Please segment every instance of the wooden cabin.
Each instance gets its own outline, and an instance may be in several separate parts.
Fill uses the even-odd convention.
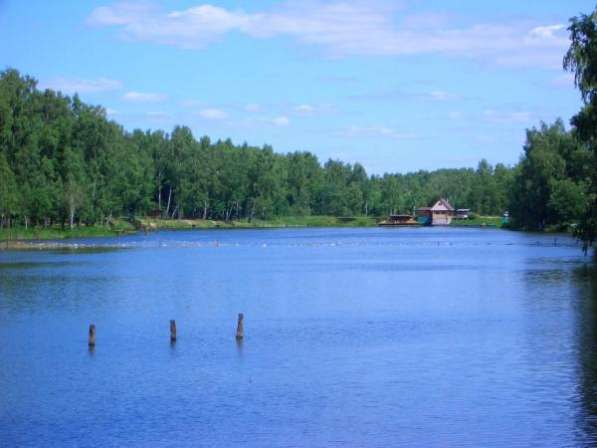
[[[449,225],[456,214],[454,207],[447,200],[442,198],[435,203],[432,207],[426,207],[418,208],[416,211],[417,220],[422,224],[427,225]]]
[[[442,198],[435,203],[431,208],[432,220],[432,225],[449,225],[452,219],[455,214],[455,210],[452,206],[447,200]]]

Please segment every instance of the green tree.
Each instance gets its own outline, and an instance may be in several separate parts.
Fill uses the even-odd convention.
[[[0,151],[0,229],[6,225],[10,228],[12,216],[16,214],[17,208],[19,201],[16,179],[4,155]]]
[[[564,68],[574,74],[576,87],[580,90],[583,106],[579,113],[573,117],[571,121],[579,140],[585,143],[592,156],[590,174],[587,178],[588,185],[584,203],[584,208],[577,235],[583,241],[585,252],[594,243],[597,231],[597,171],[594,167],[597,167],[597,6],[590,14],[572,18],[569,27],[571,45],[564,58]]]
[[[456,206],[472,206],[485,213],[503,209],[513,170],[502,165],[494,168],[483,160],[477,169],[444,169],[403,174],[368,175],[362,165],[329,160],[322,166],[315,155],[308,152],[278,154],[269,146],[255,147],[226,140],[213,142],[207,136],[196,140],[189,128],[177,126],[168,134],[163,131],[127,131],[115,122],[108,120],[103,107],[86,104],[76,94],[73,98],[51,90],[40,91],[34,79],[9,68],[0,74],[0,152],[3,158],[3,222],[10,220],[20,225],[69,225],[106,223],[116,216],[132,217],[137,214],[155,214],[172,219],[195,217],[210,219],[268,218],[273,216],[323,214],[339,216],[356,215],[382,215],[392,212],[411,212],[417,206],[426,205],[440,197],[448,197]],[[565,161],[563,174],[557,180],[586,176],[590,151],[581,152],[569,144],[556,152]],[[564,183],[555,185],[548,212],[568,220],[575,209],[562,210],[565,199],[573,197],[583,183],[577,181],[574,187]]]
[[[585,202],[585,186],[579,184],[568,178],[558,180],[553,180],[550,185],[551,191],[548,203],[548,210],[554,221],[563,225],[576,222],[581,217],[584,210]]]

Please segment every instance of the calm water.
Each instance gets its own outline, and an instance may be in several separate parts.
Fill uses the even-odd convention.
[[[167,232],[110,239],[77,241],[78,250],[0,252],[0,447],[54,446],[109,447],[261,446],[266,447],[511,446],[597,446],[597,284],[594,267],[570,238],[492,230],[418,229],[328,229]],[[245,341],[238,346],[234,339],[237,312],[245,312]],[[87,349],[87,328],[90,321],[97,325],[97,347],[92,353]],[[179,339],[173,347],[169,341],[169,322],[177,319]]]

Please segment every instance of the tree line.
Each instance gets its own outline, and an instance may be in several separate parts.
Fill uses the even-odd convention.
[[[73,98],[51,90],[40,91],[31,77],[21,75],[13,68],[0,73],[0,218],[3,224],[48,226],[54,224],[69,225],[101,223],[120,216],[150,215],[168,218],[194,218],[227,220],[309,215],[356,216],[364,215],[380,216],[398,212],[412,212],[415,207],[428,204],[441,197],[447,197],[457,206],[470,207],[484,214],[500,214],[508,207],[507,191],[514,170],[499,163],[494,167],[482,160],[477,169],[447,169],[401,174],[368,175],[362,165],[329,160],[322,164],[311,152],[276,153],[270,146],[235,145],[229,140],[212,142],[207,136],[196,139],[188,127],[175,127],[172,132],[135,130],[130,132],[107,118],[104,108],[83,103],[76,94]]]
[[[476,168],[446,169],[398,174],[368,175],[362,165],[329,160],[322,164],[314,154],[304,151],[281,154],[266,146],[235,145],[229,140],[212,141],[206,136],[196,139],[188,127],[177,126],[171,132],[134,130],[130,132],[108,118],[103,107],[85,104],[77,95],[70,97],[51,90],[39,90],[35,80],[9,68],[0,73],[0,226],[70,226],[109,222],[113,217],[147,215],[173,219],[190,218],[229,220],[311,215],[356,216],[382,216],[391,213],[412,213],[415,207],[428,205],[441,197],[448,198],[455,207],[468,208],[482,215],[498,215],[510,209],[513,226],[528,229],[577,225],[577,233],[588,246],[594,241],[596,224],[596,202],[597,74],[596,25],[597,12],[571,19],[570,29],[572,44],[564,59],[564,67],[573,72],[583,100],[582,110],[571,120],[572,128],[568,130],[561,120],[529,129],[520,162],[516,166],[491,165],[483,159]]]

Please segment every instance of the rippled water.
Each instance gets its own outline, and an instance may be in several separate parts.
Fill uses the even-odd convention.
[[[0,252],[0,446],[154,447],[219,446],[309,447],[330,446],[597,446],[597,284],[595,269],[570,237],[490,230],[422,228],[418,229],[328,229],[165,232],[117,238],[74,241],[71,248],[52,251]],[[237,312],[245,313],[245,340],[239,346],[234,339]],[[91,353],[87,347],[87,327],[92,321],[97,327],[97,346]],[[177,319],[178,343],[169,345],[169,319]]]

